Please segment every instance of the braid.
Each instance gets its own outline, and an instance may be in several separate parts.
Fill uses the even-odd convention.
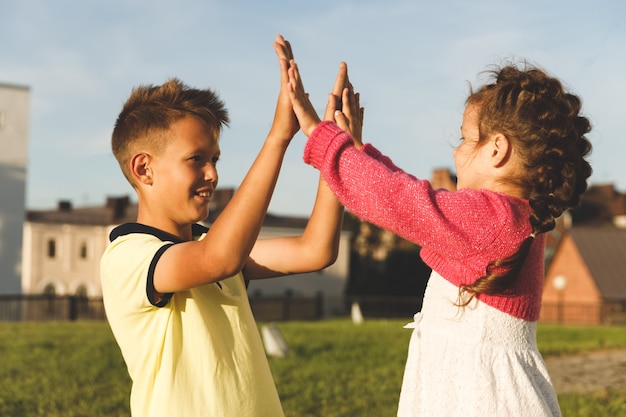
[[[535,236],[553,229],[557,218],[566,210],[577,205],[581,195],[587,189],[587,180],[593,170],[585,158],[591,151],[591,145],[585,136],[591,129],[590,121],[580,114],[582,105],[579,97],[565,91],[560,81],[547,75],[544,71],[533,67],[520,68],[510,65],[491,72],[495,81],[470,94],[467,103],[479,106],[479,127],[481,140],[493,133],[502,133],[508,138],[520,159],[522,166],[520,175],[513,179],[523,190],[532,210],[529,220],[532,227],[532,233],[512,256],[491,262],[486,268],[486,274],[473,283],[461,287],[460,292],[470,293],[469,299],[459,304],[467,305],[472,298],[480,294],[502,294],[514,284]]]

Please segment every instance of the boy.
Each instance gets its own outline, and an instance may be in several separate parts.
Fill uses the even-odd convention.
[[[124,174],[138,194],[138,222],[122,225],[112,231],[110,245],[102,257],[101,270],[103,295],[107,316],[132,378],[131,409],[132,416],[220,416],[282,416],[283,412],[247,297],[243,274],[247,280],[320,270],[336,260],[343,209],[321,179],[314,209],[303,236],[256,241],[287,147],[298,128],[288,95],[288,60],[292,59],[290,45],[279,35],[274,45],[280,63],[281,85],[273,125],[259,154],[233,198],[208,231],[195,223],[207,217],[209,203],[218,181],[216,164],[220,154],[218,139],[222,126],[228,123],[227,111],[213,91],[191,89],[174,78],[161,86],[144,86],[135,89],[118,117],[112,139],[113,151]],[[341,69],[332,95],[339,96],[348,81]]]

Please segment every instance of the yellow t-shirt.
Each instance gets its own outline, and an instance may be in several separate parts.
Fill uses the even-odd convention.
[[[111,235],[112,242],[103,255],[101,262],[101,279],[106,315],[123,356],[133,383],[130,404],[132,417],[158,417],[162,416],[201,417],[281,417],[283,412],[247,296],[245,284],[241,273],[222,281],[171,294],[159,303],[149,299],[147,289],[152,287],[152,274],[159,257],[170,245],[179,242],[176,238],[156,229],[137,224],[126,224],[115,229]]]

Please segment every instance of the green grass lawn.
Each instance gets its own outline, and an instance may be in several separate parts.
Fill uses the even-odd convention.
[[[348,320],[329,320],[313,322],[287,322],[278,324],[290,348],[290,356],[280,359],[269,360],[287,417],[395,416],[396,408],[410,331],[402,328],[404,320],[370,320],[357,327]],[[103,322],[80,322],[76,323],[0,323],[0,416],[91,417],[128,416],[128,402],[130,383],[125,366],[107,324]],[[566,354],[609,348],[626,348],[626,327],[566,327],[541,325],[538,330],[539,347],[544,355]],[[626,414],[626,391],[610,391],[582,394],[559,395],[564,417],[605,417]]]

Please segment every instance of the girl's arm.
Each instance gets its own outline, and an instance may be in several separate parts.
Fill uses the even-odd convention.
[[[265,278],[297,273],[310,272],[322,269],[334,263],[337,257],[344,209],[320,174],[316,201],[310,218],[304,231],[301,236],[259,240],[255,245],[246,264],[244,272],[247,279]],[[324,120],[333,121],[357,138],[356,142],[360,144],[363,110],[360,106],[358,93],[355,94],[348,77],[346,63],[341,63],[333,89],[329,95]]]
[[[369,144],[359,149],[361,143],[330,121],[321,122],[309,100],[300,77],[298,66],[292,60],[289,70],[289,95],[302,132],[310,138],[305,147],[304,161],[318,169],[342,204],[360,218],[392,232],[421,246],[428,246],[442,251],[451,250],[455,258],[466,256],[491,243],[503,224],[511,223],[512,212],[516,211],[520,202],[513,202],[508,197],[478,190],[469,190],[461,192],[434,191],[428,181],[418,179],[404,172]],[[521,218],[520,223],[527,222],[527,218]]]
[[[430,247],[442,252],[452,250],[451,256],[455,258],[466,256],[492,243],[504,224],[525,228],[528,221],[528,215],[520,216],[520,212],[527,211],[527,202],[502,194],[483,190],[464,190],[453,192],[432,189],[429,181],[418,179],[397,168],[373,148],[366,153],[355,148],[349,135],[332,123],[324,122],[317,126],[306,144],[304,160],[319,170],[343,205],[358,217],[377,225],[419,245]]]

